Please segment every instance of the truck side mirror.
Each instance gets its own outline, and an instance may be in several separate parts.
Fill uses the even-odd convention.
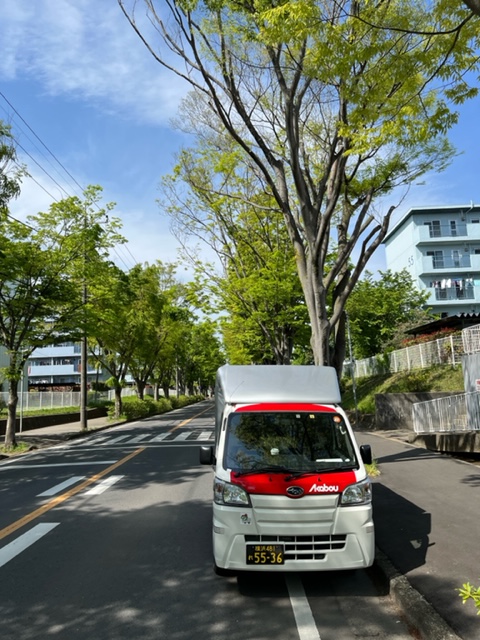
[[[366,464],[371,465],[373,460],[371,446],[369,445],[361,445],[360,447],[360,451],[362,459],[365,465]]]
[[[215,463],[215,458],[212,446],[201,446],[200,448],[199,455],[200,463],[204,465],[211,465]]]

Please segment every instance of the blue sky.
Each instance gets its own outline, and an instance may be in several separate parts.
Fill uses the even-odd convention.
[[[101,184],[105,200],[118,203],[113,213],[121,218],[128,246],[118,250],[117,260],[122,268],[131,268],[135,262],[176,261],[178,243],[170,233],[168,218],[161,213],[156,200],[160,195],[158,188],[161,177],[171,170],[183,137],[171,127],[179,102],[188,90],[187,86],[155,62],[123,16],[115,0],[2,0],[0,12],[0,93],[0,119],[10,123],[20,145],[19,154],[34,179],[25,180],[20,198],[12,206],[12,212],[19,217],[47,209],[52,200],[79,193],[78,187],[40,144],[35,133],[80,185]],[[413,185],[394,214],[393,222],[397,221],[411,206],[480,203],[479,151],[480,147],[479,98],[462,107],[459,123],[449,135],[460,154],[443,174],[425,176],[423,185]],[[385,270],[384,251],[380,249],[369,264],[369,271]],[[395,199],[387,199],[378,206],[379,215],[391,204],[398,204],[398,194]],[[62,190],[35,164],[35,160],[61,185]]]

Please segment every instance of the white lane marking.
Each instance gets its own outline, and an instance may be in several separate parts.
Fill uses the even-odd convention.
[[[7,545],[0,549],[0,567],[1,567],[52,530],[61,523],[41,523],[32,528],[31,530],[20,536]]]
[[[213,436],[213,431],[204,431],[198,436],[197,440],[208,440],[212,438]]]
[[[109,443],[107,444],[112,444],[123,441],[124,440],[129,437],[128,433],[127,435],[122,435],[112,439],[108,439],[107,437],[106,441]],[[96,444],[96,441],[95,442]]]
[[[74,462],[59,463],[43,464],[14,464],[12,465],[14,469],[26,469],[49,468],[61,467],[80,466],[103,465],[115,464],[118,460],[105,460],[103,461],[96,461]],[[7,469],[6,465],[5,467],[0,467]]]
[[[77,483],[85,478],[87,476],[74,476],[61,483],[37,495],[37,497],[44,497],[56,495],[56,494],[61,492],[64,489],[72,485]]]
[[[191,434],[191,432],[190,431],[186,431],[184,432],[183,432],[174,438],[173,441],[182,441],[187,439]]]
[[[321,640],[318,630],[301,581],[299,577],[295,575],[287,575],[285,578],[295,619],[300,640]]]
[[[149,442],[151,443],[156,442],[160,442],[164,440],[168,435],[170,435],[168,431],[167,433],[163,433],[159,435],[152,438]]]
[[[121,475],[119,476],[110,476],[103,480],[97,484],[91,489],[85,492],[84,495],[97,495],[101,494],[125,476]]]
[[[136,436],[124,442],[126,443],[123,444],[131,444],[140,442],[146,438],[149,437],[149,434],[146,434],[142,435]]]

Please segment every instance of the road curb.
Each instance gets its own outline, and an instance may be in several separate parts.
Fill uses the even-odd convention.
[[[428,601],[411,585],[406,577],[397,570],[386,555],[377,547],[376,550],[374,566],[372,568],[383,581],[386,588],[392,599],[400,609],[406,621],[419,635],[422,640],[463,640],[451,628]]]

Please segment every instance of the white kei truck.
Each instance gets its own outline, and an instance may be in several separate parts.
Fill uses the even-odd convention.
[[[220,575],[230,575],[240,571],[324,571],[366,568],[373,564],[375,550],[371,484],[364,465],[373,462],[370,445],[358,446],[346,414],[339,405],[341,398],[336,371],[333,367],[288,365],[224,365],[217,371],[215,391],[215,445],[200,448],[200,462],[214,467],[213,508],[213,547],[215,572]]]

